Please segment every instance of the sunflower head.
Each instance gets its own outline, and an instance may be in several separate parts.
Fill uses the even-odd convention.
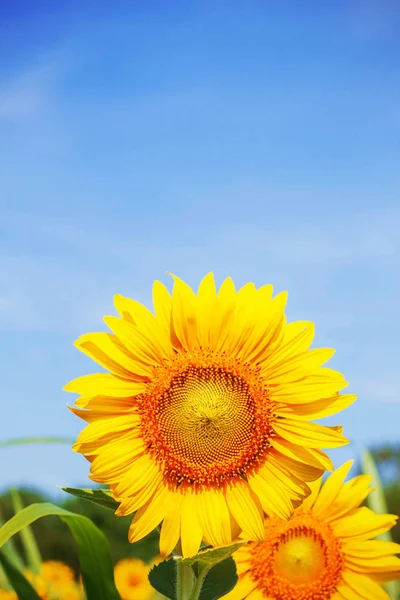
[[[309,349],[314,335],[313,323],[303,321],[287,324],[285,314],[286,292],[272,297],[272,286],[266,285],[258,289],[251,282],[236,292],[232,279],[226,279],[217,292],[213,275],[203,278],[196,295],[183,281],[175,277],[172,294],[158,281],[153,288],[154,314],[136,301],[119,296],[114,297],[119,317],[106,317],[105,322],[113,333],[94,333],[82,336],[76,343],[77,347],[109,371],[81,377],[69,383],[66,389],[81,394],[71,411],[89,423],[73,447],[91,462],[91,478],[98,483],[109,484],[114,497],[120,504],[117,515],[136,513],[128,536],[132,542],[140,539],[162,522],[160,548],[163,555],[169,554],[180,538],[184,556],[196,554],[202,540],[213,545],[227,544],[242,530],[249,539],[262,540],[264,536],[263,513],[287,519],[310,492],[309,484],[333,466],[322,449],[340,446],[347,443],[340,428],[317,425],[309,420],[333,414],[353,403],[355,396],[339,394],[347,384],[341,374],[322,365],[334,354],[331,349]]]
[[[362,475],[343,483],[351,464],[352,460],[333,473],[320,490],[321,480],[314,482],[312,493],[287,522],[275,517],[266,519],[265,524],[266,537],[263,543],[249,543],[238,550],[234,555],[239,576],[238,584],[224,599],[229,600],[342,600],[355,599],[390,600],[380,583],[400,577],[400,559],[393,555],[400,552],[400,544],[371,539],[387,531],[396,523],[397,517],[389,514],[378,515],[367,508],[359,506],[369,493],[370,476]]]

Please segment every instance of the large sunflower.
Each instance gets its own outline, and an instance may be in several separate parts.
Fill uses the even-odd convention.
[[[390,530],[396,522],[397,516],[389,514],[376,514],[366,507],[358,507],[370,492],[369,485],[371,478],[365,475],[358,476],[344,484],[344,480],[353,461],[349,461],[332,474],[320,490],[321,480],[314,482],[312,493],[295,512],[288,522],[275,517],[265,519],[266,539],[262,544],[251,542],[239,549],[234,555],[239,576],[238,584],[228,595],[224,596],[225,600],[391,600],[381,586],[382,582],[398,579],[400,575],[400,559],[393,555],[400,552],[400,544],[370,539]]]
[[[355,395],[338,395],[347,384],[340,373],[321,366],[334,354],[332,349],[309,349],[314,333],[313,323],[303,321],[286,324],[284,312],[286,292],[272,298],[272,285],[257,288],[250,282],[237,292],[231,279],[225,279],[217,294],[213,276],[209,274],[202,281],[196,296],[187,284],[175,277],[172,296],[160,282],[155,282],[153,290],[154,314],[137,302],[120,296],[115,296],[115,305],[121,317],[106,317],[105,322],[114,333],[94,333],[82,336],[75,346],[111,372],[83,376],[69,383],[65,390],[82,394],[72,411],[89,423],[73,448],[91,460],[91,479],[110,486],[114,498],[120,502],[117,515],[136,513],[129,531],[130,542],[141,539],[162,522],[160,548],[162,555],[169,555],[180,538],[184,557],[195,554],[203,540],[212,545],[228,544],[241,529],[250,540],[263,540],[263,512],[288,519],[297,505],[311,492],[306,482],[316,480],[326,469],[332,470],[332,463],[320,449],[338,447],[347,443],[339,427],[327,427],[311,423],[309,419],[324,417],[342,410],[354,401]]]

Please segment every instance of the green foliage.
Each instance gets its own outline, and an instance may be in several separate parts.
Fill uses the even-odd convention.
[[[177,600],[177,581],[178,577],[176,560],[171,557],[168,561],[164,561],[153,567],[149,574],[149,580],[152,586],[162,595],[171,600]]]
[[[365,474],[372,476],[371,485],[373,490],[366,499],[367,504],[370,509],[379,514],[388,513],[388,507],[383,486],[381,480],[378,469],[372,454],[368,450],[364,450],[361,455],[361,471]],[[400,594],[400,587],[398,581],[392,581],[385,584],[385,586],[390,596],[394,600],[396,600]],[[390,531],[378,536],[378,539],[386,541],[392,541],[393,539]]]
[[[19,512],[2,526],[0,530],[0,547],[12,537],[15,533],[20,532],[23,528],[42,517],[50,515],[55,515],[59,517],[68,525],[77,545],[83,582],[88,600],[121,600],[114,583],[113,568],[107,541],[102,532],[96,528],[88,518],[69,512],[50,503],[40,503],[31,505]]]
[[[21,538],[27,561],[28,568],[34,573],[39,574],[40,570],[40,566],[42,561],[39,549],[32,531],[30,527],[26,526],[21,531]],[[13,509],[15,514],[23,509],[23,504],[20,495],[16,489],[11,489],[10,491],[13,505]]]
[[[0,563],[6,574],[9,582],[17,594],[19,598],[26,600],[40,600],[40,597],[27,579],[23,575],[19,569],[15,567],[7,557],[5,553],[0,550]]]
[[[233,589],[236,584],[237,580],[236,565],[231,556],[211,568],[207,573],[201,589],[199,600],[216,600],[226,594]]]
[[[114,511],[118,508],[119,505],[120,504],[113,499],[110,491],[106,489],[75,488],[64,487],[60,488],[67,493],[76,497],[88,500],[106,508],[108,508]]]
[[[147,562],[151,561],[158,553],[158,534],[156,530],[144,539],[134,544],[128,543],[128,527],[133,517],[116,517],[113,512],[97,504],[78,497],[66,496],[64,501],[58,503],[64,508],[72,512],[86,516],[105,534],[109,542],[112,558],[114,563],[124,557],[138,557]],[[70,565],[79,574],[79,563],[76,553],[76,548],[74,540],[67,526],[58,517],[50,516],[33,523],[31,526],[43,560],[58,560]],[[6,521],[14,515],[10,493],[8,492],[0,496],[0,516]],[[42,494],[29,490],[19,490],[24,506],[37,502],[45,502],[52,499]],[[18,552],[26,561],[26,557],[19,534],[13,540]]]
[[[18,445],[34,444],[38,443],[42,444],[43,443],[50,443],[52,444],[57,443],[61,443],[71,445],[75,443],[74,439],[58,437],[42,437],[38,438],[36,437],[24,438],[12,439],[4,441],[0,441],[0,448]]]

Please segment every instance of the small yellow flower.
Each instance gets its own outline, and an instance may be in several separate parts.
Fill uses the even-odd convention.
[[[83,600],[84,595],[82,590],[74,578],[74,571],[67,565],[58,561],[45,561],[40,568],[40,575],[36,575],[29,571],[24,572],[26,577],[31,583],[42,600]]]
[[[24,575],[26,578],[32,585],[42,600],[48,600],[48,594],[49,586],[48,584],[41,575],[38,575],[29,570],[24,571]]]
[[[17,594],[15,592],[9,591],[4,590],[0,589],[0,600],[18,600]]]
[[[359,507],[370,491],[370,476],[361,475],[343,484],[352,462],[349,461],[334,472],[320,490],[321,480],[312,484],[313,492],[296,511],[288,522],[275,517],[265,520],[266,540],[260,544],[249,542],[234,554],[239,580],[235,588],[225,596],[225,600],[391,600],[381,586],[382,582],[400,578],[400,559],[394,556],[400,549],[400,544],[371,539],[393,528],[398,517],[388,514],[376,514],[366,507]]]
[[[350,405],[356,396],[338,394],[348,384],[340,373],[322,366],[335,352],[331,349],[309,349],[314,335],[313,323],[303,321],[287,324],[285,314],[286,292],[272,297],[273,286],[266,285],[258,289],[250,282],[236,292],[232,279],[225,279],[217,293],[213,276],[209,274],[203,280],[196,295],[187,284],[175,277],[172,296],[160,282],[155,282],[153,290],[154,314],[137,302],[121,296],[115,296],[115,304],[121,318],[106,316],[105,321],[113,333],[94,333],[81,336],[75,346],[111,372],[83,376],[69,383],[64,389],[81,394],[71,411],[89,423],[73,447],[91,462],[91,480],[110,485],[113,496],[120,504],[116,515],[136,513],[129,531],[129,541],[134,542],[144,537],[161,523],[160,554],[169,555],[180,540],[184,557],[196,554],[203,540],[214,546],[229,544],[242,530],[248,539],[262,541],[264,537],[263,513],[289,519],[293,511],[310,492],[309,484],[334,466],[321,448],[334,448],[348,443],[339,427],[326,427],[309,421],[334,414]]]
[[[154,590],[148,580],[148,574],[152,565],[148,565],[139,559],[122,559],[114,566],[114,573],[115,583],[122,600],[149,600],[153,594]]]
[[[40,575],[45,581],[49,583],[60,582],[73,582],[75,578],[73,569],[69,566],[59,561],[45,561],[41,564],[40,571]]]

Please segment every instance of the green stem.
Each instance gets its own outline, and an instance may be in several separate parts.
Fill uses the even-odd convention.
[[[195,582],[195,584],[189,597],[188,596],[188,600],[198,600],[204,581],[209,569],[205,569],[204,571],[200,573]]]
[[[192,600],[192,591],[197,586],[197,582],[193,571],[191,567],[181,562],[177,562],[177,600]],[[196,600],[199,596],[195,596]],[[196,580],[196,586],[194,585]]]

